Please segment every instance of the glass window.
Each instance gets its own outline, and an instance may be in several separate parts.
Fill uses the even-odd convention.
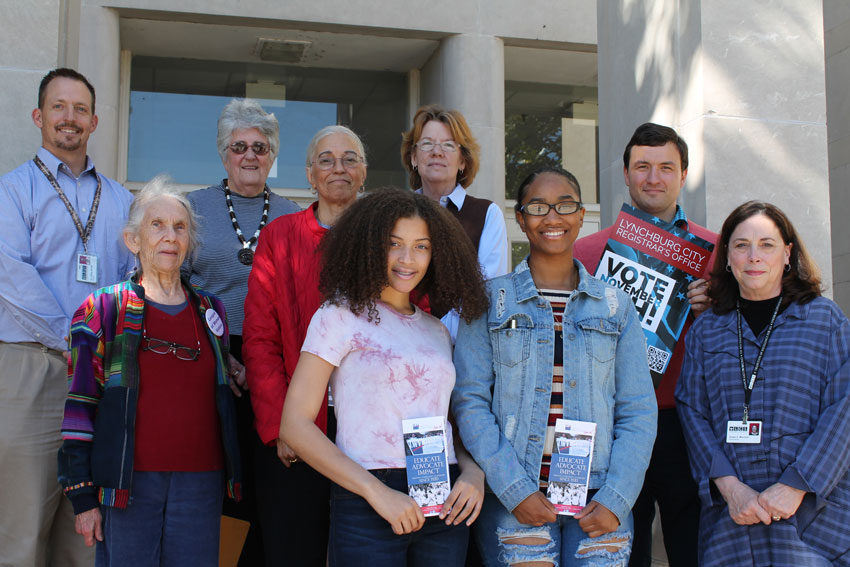
[[[598,203],[597,177],[598,147],[597,135],[598,97],[597,87],[537,83],[514,81],[505,81],[505,94],[506,198],[514,200],[519,183],[533,170],[542,166],[562,167],[572,172],[578,179],[582,189],[582,201],[589,203]]]
[[[530,252],[530,244],[526,241],[511,241],[511,269],[513,270]]]
[[[168,173],[179,183],[203,185],[216,183],[226,175],[216,148],[217,121],[222,109],[231,98],[256,97],[267,112],[273,112],[280,123],[280,149],[278,157],[269,174],[268,185],[274,188],[309,188],[304,172],[306,146],[317,129],[330,124],[344,124],[359,134],[365,145],[369,165],[367,186],[372,187],[387,185],[405,186],[406,178],[399,156],[400,133],[406,126],[406,76],[402,73],[309,68],[268,64],[189,60],[139,56],[132,59],[128,180],[143,182],[160,173]]]

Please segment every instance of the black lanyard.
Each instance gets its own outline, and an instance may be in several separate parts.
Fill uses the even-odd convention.
[[[743,412],[743,423],[747,423],[749,416],[749,407],[752,393],[757,375],[759,369],[769,340],[773,330],[775,321],[783,298],[780,295],[767,328],[764,340],[759,349],[758,355],[751,374],[749,380],[747,378],[745,364],[743,345],[742,318],[740,306],[740,301],[736,301],[737,325],[737,332],[739,356],[740,365],[745,397]]]
[[[97,181],[97,185],[94,197],[85,228],[82,225],[80,218],[62,189],[53,175],[38,156],[35,156],[33,160],[36,165],[51,184],[63,202],[70,215],[83,244],[84,252],[87,253],[87,242],[92,232],[94,223],[100,200],[102,187],[100,176],[93,170]]]

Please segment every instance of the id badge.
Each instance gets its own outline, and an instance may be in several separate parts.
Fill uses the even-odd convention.
[[[756,444],[761,443],[762,427],[762,421],[752,420],[748,420],[747,422],[731,420],[727,422],[727,430],[726,443],[733,443]]]
[[[97,258],[95,255],[83,253],[77,253],[76,276],[77,281],[85,283],[97,283]]]

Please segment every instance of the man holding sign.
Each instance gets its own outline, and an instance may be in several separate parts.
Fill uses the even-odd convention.
[[[634,209],[622,213],[613,226],[578,240],[574,246],[574,257],[582,262],[589,272],[629,293],[636,305],[649,340],[648,353],[651,357],[659,411],[657,437],[642,491],[633,509],[635,531],[630,566],[648,567],[651,562],[651,529],[657,501],[659,506],[666,550],[671,567],[696,566],[699,508],[697,489],[691,477],[686,448],[673,397],[684,354],[684,337],[694,318],[709,307],[706,279],[712,264],[707,252],[717,240],[716,234],[688,220],[677,199],[687,177],[688,145],[672,128],[647,122],[636,129],[624,152],[624,177]],[[687,298],[691,310],[679,310],[680,323],[670,323],[676,313],[669,303]],[[669,351],[653,345],[652,335],[674,342]],[[630,259],[612,252],[612,248],[630,250]],[[674,292],[678,286],[682,288],[681,296]]]

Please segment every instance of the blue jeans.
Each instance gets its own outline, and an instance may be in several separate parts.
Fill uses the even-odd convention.
[[[416,567],[464,567],[469,531],[467,525],[449,526],[437,517],[429,517],[419,531],[404,535],[395,535],[389,523],[376,513],[362,497],[334,484],[331,489],[331,520],[329,554],[329,566],[334,567],[371,567],[382,566],[401,567],[405,566]],[[407,493],[406,469],[379,469],[369,471],[390,488]],[[457,479],[458,472],[457,466],[453,464],[450,468],[452,483]]]
[[[135,472],[133,477],[132,495],[126,510],[102,506],[104,541],[97,543],[95,567],[213,567],[218,565],[220,520],[224,488],[223,471],[195,472]]]
[[[577,520],[570,516],[559,515],[557,521],[538,527],[521,524],[511,512],[507,510],[492,493],[487,492],[480,518],[473,524],[484,567],[500,567],[535,561],[549,561],[556,567],[625,567],[628,562],[632,536],[632,518],[630,513],[626,522],[613,532],[596,538],[590,538],[581,529]],[[530,538],[539,541],[539,545],[530,545],[511,543],[511,539]]]

